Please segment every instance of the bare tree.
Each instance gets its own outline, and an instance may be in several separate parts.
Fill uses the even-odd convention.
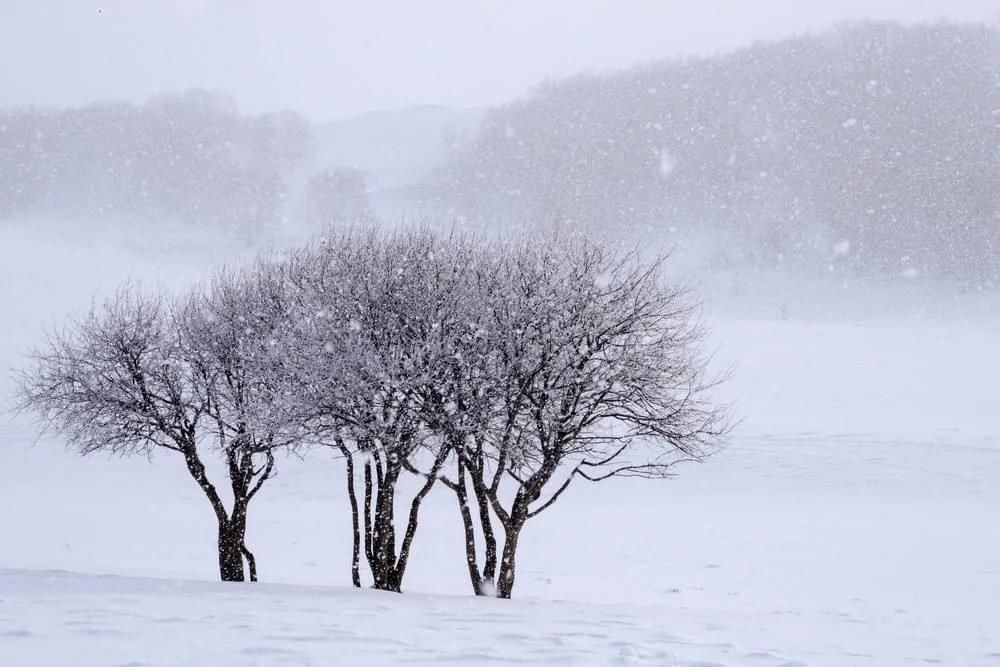
[[[267,374],[274,367],[266,352],[277,314],[266,289],[243,276],[217,279],[213,290],[194,295],[174,309],[161,297],[144,295],[135,286],[127,286],[86,317],[51,337],[46,346],[32,353],[33,366],[20,375],[20,407],[37,413],[45,430],[56,431],[83,454],[106,451],[122,455],[148,455],[157,450],[173,451],[182,456],[189,472],[210,503],[218,521],[218,555],[220,578],[224,581],[245,581],[243,558],[248,559],[250,579],[256,580],[256,563],[245,543],[247,505],[274,472],[274,450],[292,442],[286,423],[276,418],[274,384]],[[203,455],[210,446],[223,454],[233,497],[230,510],[207,473]]]
[[[585,240],[550,237],[525,241],[495,250],[493,260],[482,259],[478,269],[480,330],[487,339],[482,353],[469,356],[483,368],[469,368],[455,378],[453,399],[474,416],[459,427],[448,426],[449,441],[457,459],[457,477],[446,482],[457,495],[466,536],[467,563],[475,592],[510,598],[515,580],[517,546],[525,523],[552,506],[577,478],[596,482],[622,476],[657,478],[670,476],[672,466],[682,461],[699,461],[714,452],[729,428],[725,409],[711,402],[714,383],[698,350],[703,334],[695,316],[694,304],[684,291],[662,286],[662,259],[644,264],[635,253],[622,253]],[[486,553],[480,570],[468,478]],[[494,516],[505,538],[498,554]]]
[[[224,580],[242,580],[245,558],[250,581],[257,581],[256,559],[246,545],[247,510],[252,499],[275,473],[275,450],[297,446],[304,437],[286,361],[287,345],[294,345],[290,323],[291,305],[279,272],[271,265],[262,261],[251,272],[218,274],[207,289],[194,290],[178,307],[175,317],[181,340],[179,355],[188,371],[191,391],[204,411],[201,436],[214,442],[226,464],[232,497],[232,509],[228,511],[218,494],[205,477],[197,478],[213,507],[218,520],[220,565]]]
[[[298,256],[293,281],[304,305],[302,359],[304,398],[313,415],[309,427],[344,456],[354,532],[352,579],[360,586],[359,561],[363,551],[377,588],[399,591],[417,527],[420,502],[439,480],[455,493],[464,527],[467,567],[476,594],[509,597],[513,589],[517,546],[525,523],[553,505],[575,479],[598,481],[620,476],[665,477],[678,461],[703,459],[714,451],[727,431],[726,411],[711,402],[713,384],[698,349],[702,337],[693,302],[684,291],[662,285],[662,259],[644,264],[635,253],[622,253],[585,240],[549,237],[494,244],[423,230],[393,235],[350,232],[338,234]],[[405,472],[424,480],[411,501],[404,532],[397,552],[396,497],[399,480]]]
[[[727,410],[713,401],[714,382],[699,351],[703,336],[689,295],[662,282],[662,259],[644,263],[637,255],[581,239],[552,236],[493,243],[421,229],[394,233],[346,231],[244,272],[222,272],[211,283],[170,304],[128,286],[33,354],[34,366],[20,376],[21,408],[36,411],[46,428],[60,433],[83,453],[148,454],[159,449],[178,452],[218,518],[219,576],[231,582],[257,578],[255,559],[245,543],[249,503],[274,474],[276,451],[314,443],[330,446],[344,459],[353,530],[352,581],[360,587],[363,555],[376,588],[400,592],[416,535],[423,501],[439,481],[455,493],[464,529],[467,568],[477,595],[512,596],[518,546],[525,523],[554,505],[576,479],[596,482],[616,477],[667,478],[677,462],[702,460],[717,449],[728,429]],[[211,447],[224,461],[231,497],[225,500],[206,472],[203,453]],[[416,490],[404,499],[400,482],[417,479]],[[407,509],[396,523],[399,503]]]
[[[470,244],[422,230],[389,235],[376,232],[341,232],[292,257],[288,274],[302,309],[298,334],[304,342],[297,362],[303,407],[312,436],[335,448],[345,459],[353,529],[352,581],[359,587],[362,549],[377,589],[400,591],[416,533],[420,507],[450,455],[428,423],[423,403],[452,360],[454,339],[470,332],[461,330],[462,291],[470,263],[455,258],[470,254]],[[397,533],[396,511],[399,482],[404,475],[419,475],[420,488],[410,497],[402,535]],[[359,499],[355,483],[363,484],[363,497]]]

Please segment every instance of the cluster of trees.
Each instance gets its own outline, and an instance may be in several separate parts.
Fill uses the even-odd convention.
[[[178,297],[148,294],[131,285],[34,351],[32,364],[20,377],[20,405],[82,453],[148,454],[162,450],[182,458],[218,520],[218,568],[223,581],[256,580],[258,567],[246,541],[249,505],[272,476],[283,452],[333,451],[343,463],[352,524],[352,580],[360,587],[364,562],[375,588],[401,591],[424,497],[437,485],[453,495],[465,537],[465,561],[475,594],[509,597],[514,587],[518,544],[525,524],[557,502],[575,480],[598,481],[625,476],[663,478],[681,461],[697,461],[717,451],[728,429],[727,408],[717,403],[700,349],[702,335],[689,294],[662,282],[662,260],[648,262],[631,253],[580,238],[545,236],[496,242],[421,229],[399,232],[343,231],[247,269],[220,273],[208,284]],[[225,480],[210,478],[204,462],[217,453],[224,460]]]
[[[183,94],[158,96],[145,103],[100,103],[73,109],[16,108],[0,110],[0,217],[46,212],[112,216],[152,215],[206,224],[227,224],[257,228],[278,218],[287,192],[287,178],[308,159],[312,146],[311,126],[300,116],[291,112],[246,116],[240,114],[231,98],[208,91],[191,91]]]
[[[317,169],[311,164],[316,150],[312,125],[301,115],[288,111],[256,115],[242,115],[230,97],[211,91],[198,90],[156,97],[144,103],[100,103],[73,109],[17,108],[0,109],[0,219],[39,214],[132,219],[148,217],[237,230],[245,234],[255,234],[287,217],[298,217],[315,226],[356,219],[370,214],[365,173],[350,169]],[[303,193],[296,190],[298,182],[306,182]]]
[[[542,86],[528,97],[490,111],[478,141],[441,175],[450,201],[473,215],[501,211],[515,220],[550,220],[615,234],[659,229],[731,238],[729,253],[765,267],[791,263],[826,266],[831,260],[861,272],[928,273],[983,284],[1000,279],[995,259],[1000,247],[1000,30],[985,26],[941,24],[905,26],[889,23],[849,24],[826,33],[755,45],[728,55],[663,62],[612,74],[580,76]]]

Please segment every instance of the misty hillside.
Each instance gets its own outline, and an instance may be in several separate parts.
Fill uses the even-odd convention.
[[[498,226],[546,227],[553,224],[691,248],[711,268],[749,267],[950,279],[975,288],[998,284],[1000,239],[1000,40],[996,29],[948,24],[908,26],[879,23],[846,25],[826,33],[755,45],[727,55],[664,61],[610,74],[579,76],[542,85],[526,97],[485,112],[475,108],[412,106],[317,125],[295,112],[246,114],[225,94],[203,91],[160,95],[143,103],[105,102],[65,110],[24,106],[0,110],[0,220],[50,217],[78,219],[165,220],[235,230],[245,237],[286,226],[311,228],[373,216],[408,217],[436,211]]]
[[[299,170],[312,149],[311,127],[303,117],[293,112],[243,116],[232,99],[220,93],[197,90],[158,96],[142,104],[119,102],[97,103],[80,108],[58,109],[31,107],[0,109],[0,219],[45,216],[134,220],[147,218],[177,220],[203,226],[225,226],[254,232],[280,218],[287,197],[289,176]]]
[[[183,93],[162,95],[142,103],[110,102],[65,109],[26,107],[0,109],[0,219],[65,218],[80,220],[171,221],[226,230],[245,236],[280,227],[290,220],[316,228],[326,223],[351,222],[371,213],[369,195],[383,204],[393,191],[421,180],[472,141],[482,114],[479,110],[429,106],[368,113],[348,119],[313,126],[298,113],[244,114],[227,94],[193,89]]]
[[[727,55],[660,62],[612,74],[580,76],[543,85],[526,97],[489,111],[479,140],[439,176],[450,202],[471,216],[500,214],[526,225],[564,224],[569,227],[680,240],[708,237],[713,264],[745,263],[762,268],[799,267],[907,276],[947,276],[976,285],[997,284],[1000,230],[1000,31],[986,27],[943,24],[906,27],[892,23],[852,24],[820,34],[755,45]]]

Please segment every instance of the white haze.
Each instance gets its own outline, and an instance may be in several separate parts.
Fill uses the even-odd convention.
[[[430,103],[457,106],[482,106],[504,102],[544,79],[563,77],[585,70],[615,69],[665,57],[728,51],[761,39],[773,39],[851,19],[998,21],[1000,12],[995,0],[706,0],[692,3],[685,0],[565,0],[493,2],[487,0],[359,1],[291,0],[287,2],[264,0],[3,0],[0,12],[0,105],[29,104],[72,106],[108,99],[143,100],[155,94],[199,87],[230,92],[246,112],[292,108],[320,121],[376,110]]]

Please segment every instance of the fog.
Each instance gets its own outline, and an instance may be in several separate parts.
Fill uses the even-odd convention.
[[[1000,418],[995,391],[1000,362],[1000,15],[998,0],[286,0],[0,0],[0,452],[0,665],[624,664],[813,666],[946,664],[1000,666]]]
[[[761,39],[776,39],[850,19],[998,21],[1000,12],[994,0],[707,0],[700,2],[643,0],[624,3],[609,0],[489,1],[429,0],[417,3],[302,0],[166,0],[155,2],[124,0],[4,0],[0,25],[0,62],[4,62],[0,105],[27,104],[70,106],[111,99],[141,101],[153,95],[198,87],[228,92],[248,113],[291,108],[318,122],[379,110],[423,104],[475,107],[506,102],[544,79],[563,77],[587,70],[607,70],[684,54],[706,54],[731,50]]]
[[[7,253],[0,280],[12,300],[25,281],[49,286],[7,305],[27,341],[43,322],[56,321],[131,275],[146,275],[179,286],[220,266],[319,235],[330,226],[394,225],[421,222],[491,234],[567,230],[670,254],[670,271],[694,289],[711,318],[933,322],[968,320],[997,322],[1000,306],[1000,22],[994,1],[672,2],[425,2],[417,4],[173,0],[158,3],[51,1],[5,4],[0,30],[0,241]],[[50,271],[44,247],[55,257],[73,257],[72,269],[41,284],[37,277]]]
[[[13,5],[0,29],[0,57],[10,64],[0,97],[0,218],[12,223],[116,224],[130,237],[168,229],[220,233],[241,248],[280,246],[331,225],[393,223],[416,218],[495,232],[565,228],[672,252],[677,270],[730,308],[764,298],[767,313],[802,313],[807,302],[859,301],[888,283],[910,295],[881,297],[915,311],[995,289],[1000,279],[993,257],[1000,251],[997,124],[1000,112],[1000,33],[991,2],[755,3],[644,3],[623,10],[614,3],[495,4],[434,2],[415,8],[382,3],[346,4],[55,2]],[[960,295],[942,300],[940,288]]]

